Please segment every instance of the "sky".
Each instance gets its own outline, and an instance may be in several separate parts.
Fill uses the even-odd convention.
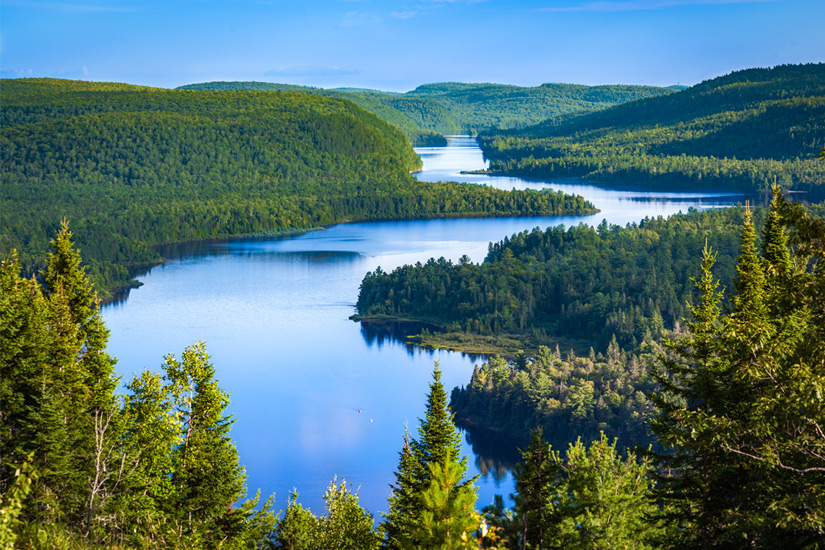
[[[404,92],[426,83],[450,81],[487,82],[532,86],[547,82],[603,84],[690,85],[740,69],[825,61],[825,0],[260,0],[1,0],[0,5],[0,77],[48,77],[117,82],[171,88],[190,83],[239,80],[300,84],[326,88],[359,87]]]

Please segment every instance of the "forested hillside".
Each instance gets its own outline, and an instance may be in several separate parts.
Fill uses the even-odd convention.
[[[47,248],[47,236],[54,233],[64,217],[69,220],[91,269],[91,274],[103,291],[129,284],[128,267],[160,260],[152,245],[260,232],[305,229],[343,221],[468,215],[475,216],[551,214],[592,211],[583,199],[553,193],[505,192],[484,187],[447,183],[420,183],[409,174],[421,164],[405,137],[395,128],[348,101],[292,92],[205,92],[152,89],[126,85],[39,79],[3,80],[2,132],[0,136],[2,253],[17,247],[25,273],[35,272],[36,260]]]
[[[492,128],[516,128],[536,123],[551,117],[574,112],[598,110],[628,101],[671,93],[671,89],[645,86],[606,85],[602,86],[589,86],[565,84],[544,84],[533,88],[498,84],[476,84],[454,83],[426,84],[404,94],[358,89],[324,89],[257,82],[210,82],[183,86],[182,89],[210,90],[292,90],[346,99],[352,101],[402,130],[414,145],[437,145],[444,142],[440,134],[473,133]]]
[[[707,81],[675,94],[644,99],[595,113],[554,118],[532,127],[504,132],[493,131],[481,136],[481,145],[494,171],[540,178],[576,176],[601,182],[662,187],[690,187],[767,190],[775,177],[784,189],[821,191],[825,182],[825,166],[813,160],[825,144],[825,64],[779,66],[771,69],[748,69]]]

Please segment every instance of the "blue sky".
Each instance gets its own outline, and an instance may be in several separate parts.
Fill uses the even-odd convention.
[[[825,60],[825,0],[300,0],[79,0],[2,0],[0,7],[0,69],[3,77],[58,77],[170,87],[212,80],[255,80],[327,87],[350,86],[406,91],[424,83],[445,81],[494,82],[531,86],[550,81],[589,84],[691,84],[739,69]]]

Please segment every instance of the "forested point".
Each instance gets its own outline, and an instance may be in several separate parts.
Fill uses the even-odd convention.
[[[581,214],[595,211],[583,198],[548,192],[520,191],[507,192],[476,185],[419,182],[409,174],[421,164],[402,132],[348,101],[295,92],[207,92],[145,88],[123,84],[41,79],[2,80],[3,102],[0,137],[0,205],[0,252],[17,249],[24,274],[33,274],[61,220],[69,220],[99,290],[106,297],[115,289],[134,285],[128,269],[161,261],[155,245],[266,232],[296,231],[348,221],[473,216]]]
[[[426,84],[404,94],[352,88],[330,89],[260,82],[209,82],[182,86],[181,89],[214,90],[296,91],[346,99],[355,103],[402,130],[414,146],[431,146],[446,145],[444,134],[473,134],[490,129],[519,128],[568,113],[599,110],[628,101],[672,93],[673,89],[647,86],[612,85],[592,86],[565,84],[545,84],[534,87],[526,87],[487,83],[448,83]]]
[[[357,304],[360,318],[399,318],[425,322],[441,329],[415,338],[423,344],[462,350],[481,340],[498,343],[511,359],[493,357],[476,369],[467,387],[453,390],[451,406],[461,421],[525,438],[537,426],[542,426],[546,440],[561,447],[581,436],[585,442],[598,439],[601,432],[618,439],[619,449],[656,443],[649,426],[652,406],[648,396],[658,384],[645,367],[664,352],[663,341],[687,334],[683,323],[702,294],[693,281],[703,248],[714,250],[713,276],[722,281],[734,280],[742,225],[746,213],[758,229],[764,231],[766,210],[739,207],[679,214],[621,226],[561,226],[522,232],[490,245],[486,260],[476,265],[464,257],[457,263],[442,259],[400,267],[388,274],[378,269],[363,278]],[[823,218],[823,206],[810,206],[816,220]]]
[[[480,135],[480,143],[493,171],[536,178],[581,177],[604,183],[665,188],[738,189],[768,191],[776,176],[782,189],[822,193],[825,180],[825,166],[814,159],[825,144],[825,64],[786,65],[768,69],[748,69],[703,82],[678,93],[638,100],[593,113],[562,115],[528,128],[505,131],[492,130]]]
[[[825,533],[825,443],[821,425],[825,410],[821,389],[825,350],[825,221],[786,201],[775,187],[772,204],[758,231],[749,208],[739,212],[739,243],[733,278],[724,299],[714,269],[720,255],[706,243],[694,266],[696,294],[682,331],[675,331],[647,361],[648,388],[633,394],[649,401],[641,418],[624,419],[648,430],[652,446],[622,453],[623,444],[604,433],[580,436],[566,444],[549,444],[539,421],[516,469],[512,508],[501,499],[479,512],[474,478],[468,479],[459,437],[436,363],[425,410],[416,434],[399,434],[399,460],[386,512],[378,526],[345,481],[332,480],[324,496],[325,514],[317,516],[290,497],[286,510],[274,513],[271,498],[260,506],[258,496],[244,502],[245,476],[230,436],[229,396],[221,389],[203,342],[186,348],[180,357],[166,355],[161,372],[138,373],[120,395],[97,298],[65,222],[52,241],[41,280],[22,278],[15,251],[0,266],[0,490],[0,543],[5,548],[169,548],[352,549],[603,548],[821,548]],[[520,356],[509,364],[496,358],[475,372],[471,386],[476,398],[509,407],[537,396],[551,407],[559,385],[559,403],[570,403],[572,422],[593,420],[592,402],[626,397],[628,359],[612,339],[603,366],[590,363],[593,372],[620,374],[600,385],[588,378],[588,363],[541,347],[534,357]]]

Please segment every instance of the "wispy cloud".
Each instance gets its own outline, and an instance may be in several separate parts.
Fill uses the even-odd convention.
[[[33,69],[0,69],[0,78],[16,78],[33,77]]]
[[[418,14],[418,10],[411,10],[407,11],[392,12],[391,17],[395,19],[410,19],[414,17]]]
[[[381,22],[382,20],[381,16],[375,13],[369,12],[362,12],[350,11],[345,14],[342,23],[345,26],[358,26],[369,25]]]
[[[71,2],[48,2],[17,0],[7,0],[3,3],[7,6],[43,9],[58,11],[78,13],[113,12],[131,12],[135,11],[133,7],[128,7],[94,4],[82,4]]]
[[[616,1],[606,0],[577,3],[567,3],[561,5],[538,8],[537,11],[550,12],[609,12],[632,11],[654,10],[678,6],[695,5],[715,5],[732,4],[773,2],[778,0],[620,0]]]
[[[342,76],[350,76],[359,74],[358,70],[341,68],[336,66],[292,66],[266,71],[265,76],[278,77],[319,77]]]

